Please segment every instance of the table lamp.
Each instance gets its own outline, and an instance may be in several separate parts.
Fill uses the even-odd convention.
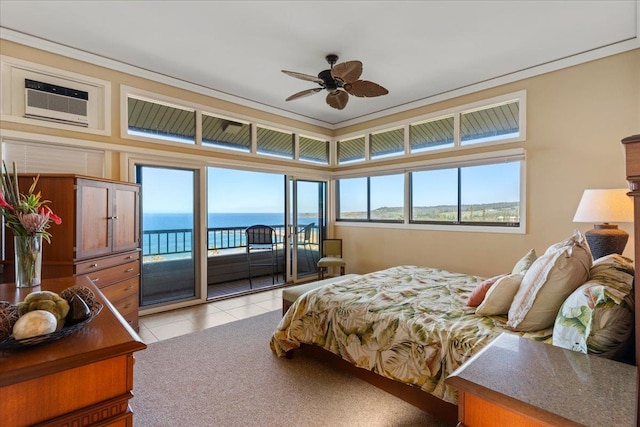
[[[611,223],[616,222],[633,222],[633,202],[627,194],[628,189],[585,189],[572,222],[594,223],[594,229],[587,231],[585,236],[590,247],[594,260],[612,253],[622,254],[629,237],[628,233],[623,230],[618,229],[618,225]]]

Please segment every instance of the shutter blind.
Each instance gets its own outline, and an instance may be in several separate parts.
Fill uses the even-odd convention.
[[[104,178],[105,151],[53,145],[42,143],[4,140],[2,144],[2,157],[10,172],[12,162],[16,162],[16,166],[19,173],[61,173],[76,174]]]

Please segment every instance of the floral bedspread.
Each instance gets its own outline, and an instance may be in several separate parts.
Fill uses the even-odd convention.
[[[439,269],[411,266],[398,266],[321,287],[305,293],[292,305],[275,330],[270,343],[271,348],[279,357],[305,343],[318,345],[357,366],[398,381],[417,386],[441,399],[457,404],[457,390],[444,383],[445,378],[482,348],[503,332],[511,332],[505,328],[506,316],[483,317],[474,315],[475,309],[465,306],[469,294],[483,278]],[[534,339],[551,343],[552,328],[543,331],[519,334]]]

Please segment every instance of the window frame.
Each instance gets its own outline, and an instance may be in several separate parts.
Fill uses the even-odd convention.
[[[406,220],[406,197],[403,197],[403,220],[379,219],[373,219],[371,216],[372,207],[371,206],[371,178],[394,175],[404,175],[404,187],[406,187],[406,174],[395,172],[393,173],[381,173],[369,176],[351,177],[346,177],[342,179],[351,179],[366,178],[366,218],[342,218],[340,215],[340,195],[339,180],[336,180],[335,189],[336,187],[335,220],[337,221],[361,223],[362,222],[376,223],[393,224],[403,224]]]
[[[451,156],[455,156],[465,151],[487,147],[496,147],[501,145],[522,142],[526,141],[527,125],[526,127],[527,90],[521,90],[502,95],[452,107],[447,109],[435,111],[427,114],[367,129],[365,136],[365,163],[373,165],[391,160],[405,160],[410,161],[414,158],[451,153]],[[518,135],[505,138],[494,138],[489,140],[472,143],[461,144],[460,128],[462,114],[491,108],[497,106],[511,103],[518,102],[518,117],[519,130]],[[411,125],[417,125],[447,117],[452,115],[454,119],[454,138],[452,147],[434,148],[430,150],[411,152],[410,141],[410,129]],[[370,136],[399,128],[404,126],[405,152],[401,153],[374,158],[370,157]],[[337,141],[346,141],[362,136],[362,131],[339,135],[333,138]],[[342,169],[348,169],[354,162],[340,163],[336,160],[335,167]]]
[[[378,175],[388,175],[396,173],[405,173],[405,214],[403,222],[384,222],[376,220],[340,219],[338,199],[333,202],[334,207],[333,211],[335,226],[374,227],[465,232],[483,232],[513,234],[524,234],[526,230],[526,151],[522,148],[512,148],[468,155],[412,162],[399,165],[394,169],[374,167],[355,173],[334,173],[333,178],[336,197],[338,193],[338,180],[346,178],[354,178]],[[410,221],[412,205],[409,173],[416,171],[462,167],[501,163],[507,161],[520,161],[520,171],[519,175],[520,185],[519,197],[520,209],[520,221],[518,226],[506,226],[502,223],[495,224],[491,223],[463,222],[456,223],[428,222],[420,222]]]
[[[125,100],[126,112],[124,113],[126,120],[124,127],[127,136],[137,139],[139,138],[145,141],[162,142],[166,142],[180,145],[181,146],[193,146],[198,145],[201,126],[198,125],[201,121],[201,118],[196,109],[187,107],[179,104],[153,99],[138,95],[128,94]],[[129,124],[129,100],[130,98],[149,103],[185,111],[193,114],[194,124],[194,134],[193,141],[181,141],[176,137],[154,137],[153,134],[145,135],[144,132],[138,131],[132,133]]]
[[[477,166],[490,166],[503,164],[507,162],[489,162],[469,165],[462,165],[450,167],[411,171],[409,174],[410,198],[410,215],[408,219],[410,224],[436,224],[440,225],[471,226],[519,228],[521,223],[521,219],[516,223],[509,222],[489,221],[473,221],[463,220],[463,190],[462,169]],[[430,170],[455,170],[457,192],[456,196],[457,202],[457,220],[453,221],[417,220],[412,218],[413,208],[413,173],[418,172],[427,171]],[[521,169],[523,160],[515,160],[508,163],[520,162]],[[522,210],[521,205],[521,197],[518,199],[519,210]]]
[[[368,161],[367,160],[368,147],[368,143],[369,135],[359,135],[344,139],[342,138],[335,140],[335,163],[342,166],[356,164]],[[340,161],[340,144],[352,142],[362,138],[363,150],[363,157],[354,160]]]
[[[309,136],[305,134],[295,134],[295,159],[306,163],[326,166],[330,165],[331,161],[331,143],[330,138],[322,139],[315,137]],[[310,140],[314,141],[325,144],[323,149],[326,151],[326,161],[322,161],[309,159],[302,157],[302,140]]]
[[[234,114],[227,111],[188,101],[183,99],[170,97],[154,92],[150,92],[130,86],[120,85],[120,138],[127,140],[133,140],[175,147],[186,147],[199,150],[201,155],[208,156],[212,153],[219,153],[225,156],[231,155],[254,163],[257,155],[264,159],[270,158],[290,163],[294,168],[303,164],[329,167],[334,163],[335,139],[329,136],[329,132],[321,133],[305,130],[289,125],[262,120],[258,120],[254,117],[240,114]],[[140,99],[150,102],[187,110],[194,110],[196,127],[195,144],[178,142],[163,138],[155,138],[138,134],[129,134],[128,129],[128,97]],[[212,116],[216,118],[249,125],[251,129],[251,147],[249,152],[202,142],[202,115]],[[257,152],[257,127],[292,134],[294,139],[293,154],[292,158],[260,153]],[[327,164],[306,161],[297,157],[299,149],[298,141],[300,135],[329,143],[329,158]]]
[[[243,120],[233,119],[209,112],[210,111],[201,111],[199,123],[200,129],[200,134],[199,136],[202,146],[206,148],[212,148],[230,152],[243,153],[251,153],[253,142],[253,127],[252,123]],[[215,144],[204,140],[204,132],[203,128],[205,123],[205,117],[209,117],[228,122],[227,126],[231,126],[231,123],[236,123],[242,126],[249,126],[249,143],[246,150],[229,146],[225,146],[222,144]]]

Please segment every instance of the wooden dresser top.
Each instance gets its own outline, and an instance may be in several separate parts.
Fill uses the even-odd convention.
[[[17,289],[13,283],[0,284],[0,300],[15,303],[23,300],[26,295],[34,291],[47,290],[59,293],[67,287],[78,285],[89,287],[104,306],[101,312],[80,330],[68,336],[52,342],[26,349],[13,351],[0,350],[0,387],[83,365],[100,360],[145,349],[146,346],[139,337],[93,283],[85,276],[43,279],[41,286],[37,287]]]

